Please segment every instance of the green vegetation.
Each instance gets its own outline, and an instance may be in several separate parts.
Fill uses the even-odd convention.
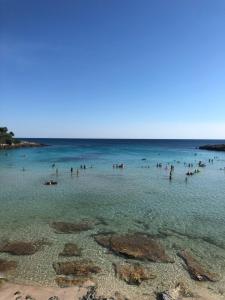
[[[14,138],[14,133],[11,131],[9,132],[7,127],[0,127],[0,144],[4,144],[11,145],[17,143],[19,143],[19,141]]]

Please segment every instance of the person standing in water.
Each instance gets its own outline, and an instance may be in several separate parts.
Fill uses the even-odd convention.
[[[73,168],[72,166],[70,170],[72,176],[73,173]]]

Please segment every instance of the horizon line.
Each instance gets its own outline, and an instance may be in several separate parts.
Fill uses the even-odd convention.
[[[19,139],[77,139],[100,140],[218,140],[225,141],[225,138],[111,138],[99,137],[94,138],[82,137],[16,137]]]

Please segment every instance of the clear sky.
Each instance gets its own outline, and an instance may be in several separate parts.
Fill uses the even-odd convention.
[[[78,0],[0,0],[0,126],[6,126],[20,137],[64,137],[143,138],[225,138],[225,0]]]

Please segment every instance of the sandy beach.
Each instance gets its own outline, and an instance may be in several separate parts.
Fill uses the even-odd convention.
[[[55,300],[59,298],[61,300],[78,300],[81,298],[86,294],[87,290],[84,286],[83,288],[77,287],[73,287],[64,289],[60,288],[42,287],[13,284],[11,283],[6,282],[8,283],[3,283],[0,288],[0,299],[3,300],[14,300],[18,299],[23,300],[27,299],[32,300],[44,300],[53,299]]]
[[[127,297],[119,293],[115,293],[112,297],[106,298],[103,296],[99,295],[95,297],[87,297],[88,288],[84,286],[84,287],[57,288],[49,287],[43,287],[24,285],[20,285],[6,282],[1,284],[0,289],[0,299],[3,300],[90,300],[88,299],[97,300],[135,300]],[[173,292],[172,290],[170,298],[164,298],[159,296],[146,298],[146,299],[151,300],[159,299],[178,300],[223,300],[225,297],[218,295],[214,294],[213,292],[206,288],[199,287],[197,290],[192,291],[192,295],[188,297],[187,295],[183,296],[179,293]]]

